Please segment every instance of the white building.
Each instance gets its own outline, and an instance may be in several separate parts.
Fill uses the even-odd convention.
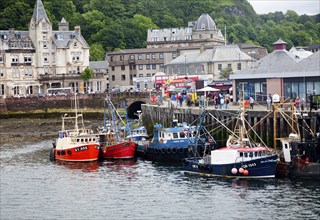
[[[0,96],[18,96],[35,95],[39,93],[45,94],[48,88],[72,87],[74,91],[85,91],[87,83],[93,84],[93,91],[106,89],[99,86],[104,77],[94,77],[88,82],[84,83],[80,76],[83,70],[89,67],[89,46],[81,34],[80,26],[76,26],[74,30],[69,31],[69,25],[63,18],[59,24],[59,30],[56,31],[52,30],[52,24],[48,18],[41,0],[37,0],[29,26],[29,31],[0,30]]]

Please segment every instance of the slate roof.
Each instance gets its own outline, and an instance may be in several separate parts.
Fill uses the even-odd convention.
[[[89,64],[90,68],[93,69],[107,69],[108,67],[109,66],[107,61],[90,61]]]
[[[253,66],[249,67],[230,75],[230,79],[241,79],[274,78],[285,78],[307,76],[320,76],[320,65],[319,52],[316,53],[302,60],[298,59],[291,53],[285,50],[276,50],[264,57],[260,60],[253,64]]]
[[[174,65],[176,65],[188,63],[188,64],[193,63],[201,63],[218,62],[237,61],[241,60],[242,61],[244,60],[249,61],[254,60],[254,59],[239,49],[238,45],[225,45],[223,46],[217,46],[213,49],[206,49],[205,51],[201,52],[200,51],[186,52],[182,54],[175,59],[168,63],[167,66]]]
[[[37,24],[42,20],[40,19],[44,18],[50,23],[49,19],[48,18],[42,2],[41,0],[37,0],[33,13],[32,18],[35,19],[36,24]]]
[[[55,44],[57,48],[68,48],[70,44],[73,40],[75,38],[82,44],[83,48],[89,48],[89,46],[88,44],[81,34],[80,34],[76,31],[53,31],[53,41]]]
[[[217,29],[215,23],[211,17],[207,14],[202,14],[198,19],[196,25],[194,29],[196,30],[194,31],[211,30],[215,30]]]

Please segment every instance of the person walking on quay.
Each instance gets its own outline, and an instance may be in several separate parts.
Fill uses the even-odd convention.
[[[295,104],[297,109],[300,110],[300,99],[298,96],[295,100]]]
[[[229,98],[227,97],[226,96],[225,103],[225,108],[228,109],[229,109],[228,106],[229,102]]]
[[[249,100],[250,102],[250,108],[253,109],[254,104],[254,100],[251,96]]]
[[[271,105],[272,99],[271,101],[270,96],[268,96],[266,102],[267,100],[267,110],[271,110]]]

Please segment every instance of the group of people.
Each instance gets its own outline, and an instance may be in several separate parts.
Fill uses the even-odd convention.
[[[214,94],[211,96],[214,103],[216,109],[220,108],[221,109],[226,108],[224,109],[229,109],[230,97],[230,96],[231,95],[227,94],[217,93],[219,94]]]

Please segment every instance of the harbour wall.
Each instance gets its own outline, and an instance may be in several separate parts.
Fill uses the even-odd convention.
[[[276,120],[276,134],[277,138],[288,137],[291,132],[291,127],[282,116],[278,112],[275,116],[273,112],[267,110],[263,111],[257,110],[248,110],[246,113],[246,119],[251,126],[254,126],[249,135],[260,144],[259,136],[267,146],[272,147],[274,146],[274,120]],[[148,133],[152,132],[154,124],[159,123],[163,125],[163,127],[169,127],[172,121],[173,117],[180,122],[195,123],[192,125],[197,125],[196,123],[203,110],[198,107],[188,108],[176,108],[144,104],[146,105],[142,105],[142,120],[148,131]],[[304,119],[311,131],[308,128],[300,129],[301,135],[306,140],[311,138],[311,132],[316,132],[320,132],[320,112],[309,112],[305,111],[303,119],[297,120],[301,127]],[[218,143],[218,146],[224,146],[229,134],[227,133],[226,129],[219,125],[212,117],[207,114],[205,124],[208,131],[212,131],[213,136]],[[208,109],[206,110],[220,121],[224,123],[229,129],[234,130],[236,120],[232,120],[239,114],[237,109],[232,110]],[[291,111],[287,109],[286,114],[290,115]],[[280,148],[279,143],[277,143],[277,147]]]

